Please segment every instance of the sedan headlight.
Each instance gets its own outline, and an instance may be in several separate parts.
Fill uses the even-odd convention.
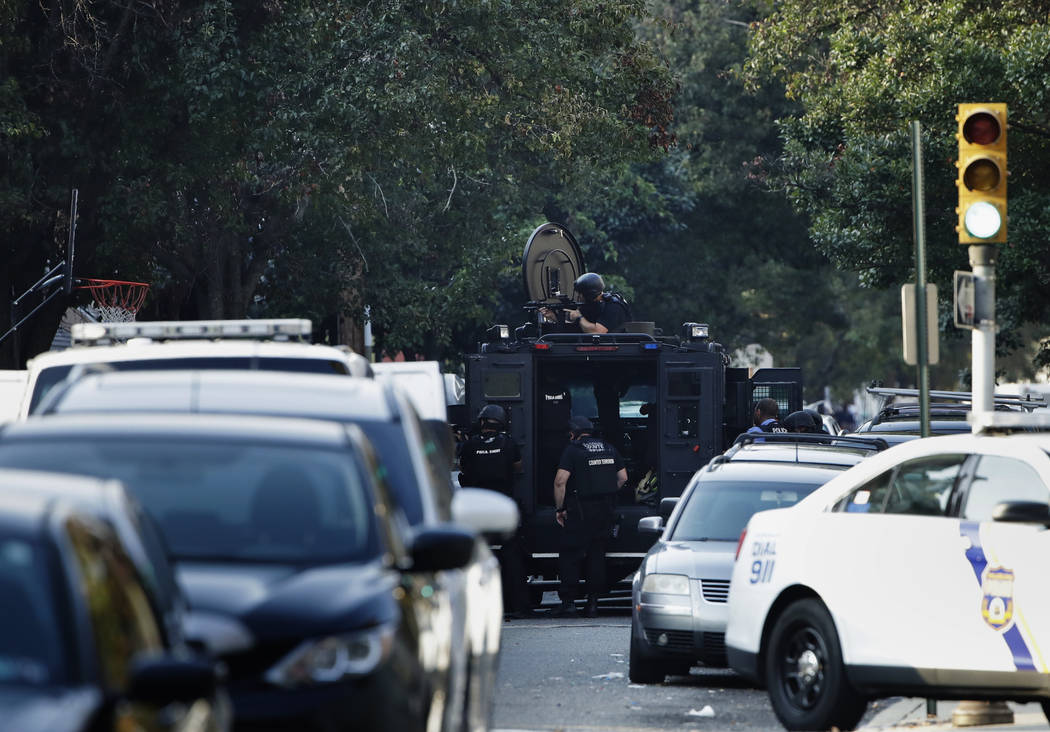
[[[675,574],[664,574],[654,573],[646,576],[642,585],[642,592],[675,595],[690,595],[688,576]]]
[[[303,643],[282,659],[264,675],[267,682],[286,687],[336,682],[345,678],[363,676],[372,672],[389,655],[393,642],[394,630],[392,625],[384,625],[357,632],[311,640]]]

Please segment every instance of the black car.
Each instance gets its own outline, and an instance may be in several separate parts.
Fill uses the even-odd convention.
[[[134,415],[50,416],[0,428],[0,466],[41,467],[118,479],[126,484],[161,528],[190,602],[187,638],[202,643],[228,666],[235,727],[278,729],[425,729],[442,716],[442,702],[448,688],[449,640],[443,618],[450,611],[431,597],[435,571],[466,565],[475,547],[475,534],[443,524],[414,532],[391,499],[369,443],[357,427],[323,421],[213,415]]]
[[[153,585],[140,580],[140,570],[117,530],[82,500],[62,498],[60,490],[33,490],[51,484],[86,493],[100,488],[98,480],[67,475],[0,470],[0,645],[0,717],[4,729],[49,732],[142,729],[159,730],[226,729],[230,712],[221,690],[221,674],[212,661],[174,650],[167,637]]]
[[[859,425],[854,432],[859,435],[880,437],[892,445],[921,437],[921,406],[916,401],[899,401],[903,399],[913,400],[919,396],[918,390],[875,387],[868,387],[868,393],[882,398],[884,402],[875,416]],[[931,390],[928,397],[929,435],[963,434],[972,432],[970,421],[972,394],[968,392],[960,392]],[[1021,412],[1047,406],[1043,400],[1006,394],[996,394],[992,396],[995,412]]]
[[[433,582],[434,601],[447,603],[451,610],[447,617],[452,647],[444,728],[486,729],[494,693],[503,614],[499,565],[483,535],[514,531],[518,523],[517,506],[499,493],[473,488],[453,490],[449,459],[436,434],[420,419],[407,396],[397,387],[371,379],[339,378],[314,374],[293,374],[262,370],[167,370],[87,374],[53,389],[43,414],[113,414],[122,412],[229,413],[318,418],[354,424],[362,429],[376,450],[394,500],[415,530],[452,520],[479,532],[472,561],[464,569],[439,573]]]
[[[140,581],[148,586],[150,598],[156,605],[155,610],[163,621],[164,630],[171,647],[185,649],[184,627],[187,602],[184,594],[179,586],[162,537],[157,526],[140,504],[121,482],[113,480],[71,480],[66,475],[64,480],[56,480],[54,474],[31,471],[5,470],[0,485],[0,491],[7,493],[20,491],[60,498],[76,506],[79,511],[88,513],[109,524],[118,535],[138,571]]]

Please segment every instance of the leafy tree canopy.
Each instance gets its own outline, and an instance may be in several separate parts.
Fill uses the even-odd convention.
[[[1009,244],[1000,247],[997,263],[997,315],[1002,349],[1018,347],[1023,324],[1050,322],[1050,295],[1045,232],[1050,221],[1050,120],[1047,102],[1050,76],[1050,4],[1020,0],[990,3],[977,0],[913,0],[897,3],[787,0],[776,3],[770,15],[753,26],[751,54],[742,78],[759,89],[774,79],[784,84],[789,98],[801,105],[801,115],[780,118],[784,154],[765,162],[765,173],[773,186],[788,193],[798,210],[809,216],[813,241],[837,266],[860,273],[862,284],[880,289],[913,278],[910,121],[920,121],[923,132],[928,277],[950,294],[952,270],[968,268],[967,248],[956,239],[956,107],[962,102],[1006,102],[1009,110]]]

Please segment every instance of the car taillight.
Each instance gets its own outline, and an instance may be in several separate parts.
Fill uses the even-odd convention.
[[[742,547],[746,537],[747,531],[746,526],[741,532],[738,542],[734,559],[735,562],[739,557],[740,551]]]

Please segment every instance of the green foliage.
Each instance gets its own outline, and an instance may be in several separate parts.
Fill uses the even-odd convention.
[[[904,3],[834,2],[827,0],[787,0],[753,29],[750,58],[742,77],[753,86],[779,80],[803,109],[799,115],[782,119],[784,153],[767,167],[767,179],[811,219],[811,239],[837,266],[859,272],[865,287],[891,287],[911,278],[914,263],[911,207],[909,123],[917,119],[923,128],[928,278],[950,295],[952,270],[968,268],[967,249],[956,242],[956,104],[964,102],[997,101],[1009,104],[1009,244],[1001,247],[997,263],[997,316],[1001,350],[1019,346],[1019,330],[1025,322],[1046,322],[1050,314],[1050,292],[1046,287],[1046,228],[1050,197],[1045,171],[1050,160],[1050,126],[1045,101],[1050,63],[1050,37],[1046,4],[1016,0],[993,4],[974,0],[912,0]]]
[[[645,10],[643,1],[469,1],[175,0],[144,5],[66,0],[42,8],[27,2],[13,6],[19,32],[3,34],[2,54],[15,82],[1,86],[5,129],[19,132],[19,145],[3,142],[5,153],[54,176],[46,196],[5,185],[0,198],[28,211],[40,239],[71,186],[82,180],[80,235],[88,274],[152,281],[147,317],[337,314],[360,321],[367,303],[382,347],[440,354],[456,334],[484,324],[496,282],[521,249],[515,234],[558,190],[626,161],[646,160],[667,144],[671,76],[632,29]],[[50,77],[42,58],[61,59],[70,76]],[[39,89],[59,87],[64,107]]]

